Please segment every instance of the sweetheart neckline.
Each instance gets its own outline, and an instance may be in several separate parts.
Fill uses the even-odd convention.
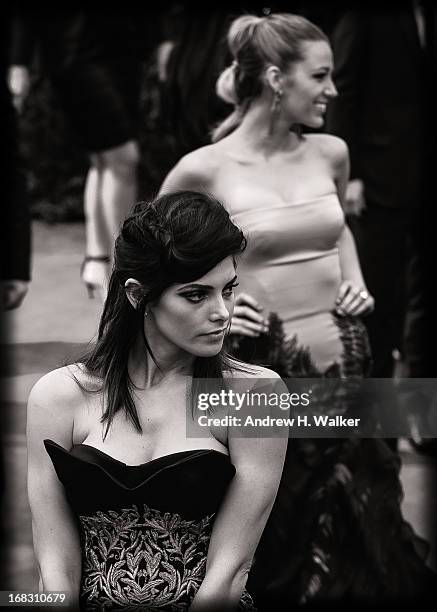
[[[215,453],[224,457],[230,461],[229,455],[218,450],[209,448],[189,449],[184,450],[159,456],[146,462],[139,464],[127,464],[103,451],[91,445],[84,443],[76,444],[69,450],[50,439],[45,439],[44,442],[48,442],[69,454],[74,448],[83,447],[89,448],[93,451],[109,460],[126,468],[141,468],[145,466],[164,459],[188,453],[198,453],[202,454],[209,453]]]
[[[60,452],[79,462],[94,466],[100,470],[116,484],[123,489],[132,493],[140,489],[154,479],[163,472],[204,456],[220,456],[225,458],[229,467],[235,471],[235,466],[232,464],[229,456],[215,449],[191,449],[163,455],[143,464],[135,465],[128,465],[123,463],[104,452],[90,445],[83,444],[79,445],[74,445],[71,450],[66,449],[57,443],[50,439],[44,439],[44,444],[48,453],[51,457],[50,449]],[[127,485],[118,479],[111,471],[108,466],[104,466],[96,460],[94,461],[77,456],[71,453],[72,449],[78,446],[85,446],[91,448],[96,454],[100,453],[112,462],[119,464],[124,468],[143,468],[156,463],[158,467],[155,471],[148,475],[136,485],[132,486]],[[181,455],[187,455],[172,462],[167,465],[165,464],[160,467],[158,461]]]

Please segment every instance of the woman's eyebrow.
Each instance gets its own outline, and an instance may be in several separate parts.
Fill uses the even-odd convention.
[[[179,289],[179,291],[189,289],[214,289],[214,287],[213,286],[199,283],[190,283],[192,284],[185,285]],[[227,282],[226,282],[224,286],[226,286],[232,283],[237,279],[237,275],[235,275],[232,279]]]

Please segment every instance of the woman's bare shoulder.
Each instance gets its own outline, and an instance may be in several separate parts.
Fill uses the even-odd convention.
[[[166,192],[183,189],[187,189],[208,191],[214,183],[214,181],[221,164],[222,154],[222,150],[218,143],[205,146],[188,153],[181,158],[166,177],[161,191]]]
[[[95,391],[99,388],[95,377],[89,375],[82,364],[77,363],[62,367],[49,372],[37,381],[31,390],[29,397],[29,405],[53,405],[74,406],[79,401],[83,401],[84,392],[89,391]]]
[[[201,162],[207,164],[208,167],[213,167],[219,160],[223,153],[221,142],[217,143],[213,143],[203,146],[184,155],[181,159],[179,163],[189,166],[195,166]]]
[[[38,380],[31,390],[28,401],[27,416],[27,429],[28,447],[36,448],[38,452],[42,452],[41,441],[47,438],[54,440],[66,448],[71,447],[75,425],[80,414],[93,396],[90,392],[99,390],[99,386],[95,378],[87,373],[83,364],[74,364],[51,371]]]
[[[309,145],[318,151],[318,153],[332,162],[337,163],[342,161],[348,157],[348,148],[346,142],[342,139],[331,134],[315,133],[305,135]]]

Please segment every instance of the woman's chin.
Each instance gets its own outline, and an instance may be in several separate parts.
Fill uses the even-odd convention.
[[[317,129],[322,128],[325,122],[325,117],[323,116],[318,116],[314,118],[313,123],[310,127]]]
[[[318,115],[320,114],[314,115],[314,114],[310,116],[309,116],[306,121],[302,122],[302,125],[308,128],[313,129],[318,129],[322,128],[325,122],[325,118],[324,115]]]
[[[219,341],[209,346],[200,346],[202,347],[197,346],[193,349],[192,353],[197,357],[212,357],[218,355],[222,349],[223,345],[223,340]]]

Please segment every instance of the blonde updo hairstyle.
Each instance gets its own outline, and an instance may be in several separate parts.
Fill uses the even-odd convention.
[[[235,110],[221,123],[212,132],[212,141],[217,142],[238,127],[251,102],[261,94],[264,86],[262,78],[265,68],[271,65],[277,66],[280,70],[285,70],[293,63],[303,59],[302,44],[308,42],[329,42],[328,38],[319,28],[302,16],[285,13],[275,13],[267,16],[243,15],[233,21],[228,32],[227,40],[234,62],[220,74],[216,87],[216,92],[221,98],[235,105]]]

